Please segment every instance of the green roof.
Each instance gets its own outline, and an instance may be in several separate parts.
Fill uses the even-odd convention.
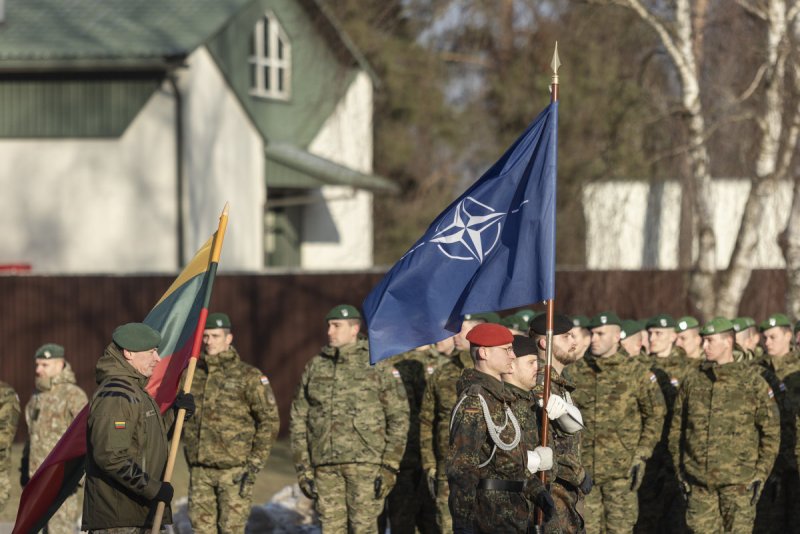
[[[19,61],[29,65],[32,61],[107,60],[148,60],[180,57],[188,54],[217,32],[237,12],[252,0],[6,0],[5,20],[0,25],[0,62],[5,63]]]

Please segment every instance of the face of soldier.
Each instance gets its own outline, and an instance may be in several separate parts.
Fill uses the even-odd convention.
[[[221,328],[216,328],[212,329],[205,329],[203,335],[203,344],[204,350],[207,355],[214,356],[228,350],[232,344],[233,336],[229,330]]]
[[[434,345],[436,351],[443,355],[450,355],[453,351],[455,347],[455,336],[452,336],[438,342]]]
[[[754,327],[749,327],[742,331],[735,334],[736,343],[746,350],[754,350],[757,346],[760,339],[760,335]]]
[[[764,332],[764,343],[766,351],[769,356],[782,356],[790,352],[792,336],[791,332],[788,328],[780,327],[774,327]]]
[[[148,350],[135,352],[124,349],[123,354],[126,360],[142,375],[149,378],[160,361],[160,357],[156,348]]]
[[[538,355],[516,355],[511,364],[511,372],[503,375],[503,379],[525,390],[529,391],[536,387],[539,367],[538,360]]]
[[[648,332],[650,353],[656,354],[658,356],[668,356],[671,351],[676,338],[676,334],[673,328],[650,328]]]
[[[572,334],[577,346],[576,350],[577,354],[577,358],[581,358],[589,348],[591,343],[591,334],[588,329],[581,327],[573,327],[570,332]]]
[[[620,327],[617,325],[605,325],[591,329],[592,335],[590,348],[593,355],[600,357],[608,357],[616,353],[620,338]]]
[[[724,333],[709,335],[703,337],[702,345],[707,360],[721,364],[730,363],[733,359],[733,336],[729,333]]]
[[[481,321],[466,320],[462,322],[461,331],[457,334],[454,337],[455,348],[458,350],[469,350],[470,346],[469,342],[466,338],[467,334],[477,325],[484,321]]]
[[[57,358],[59,359],[36,359],[35,370],[35,376],[38,378],[52,378],[58,374],[63,370],[65,363],[63,359]]]
[[[333,319],[328,321],[328,328],[327,333],[329,347],[339,348],[356,342],[358,334],[360,330],[360,324],[356,321],[345,319]]]
[[[480,347],[479,352],[481,359],[482,367],[485,372],[496,378],[501,379],[501,375],[512,372],[512,363],[515,358],[511,343],[506,345],[490,347]]]
[[[577,361],[579,355],[578,350],[578,345],[573,334],[573,329],[564,334],[556,335],[553,336],[553,357],[559,362],[565,365],[568,365]]]
[[[620,339],[620,344],[626,351],[629,355],[634,356],[638,355],[641,351],[643,344],[643,336],[642,332],[638,332],[628,336],[624,339]]]
[[[701,351],[702,339],[697,328],[686,330],[677,334],[675,344],[678,347],[682,348],[690,358],[697,358]]]

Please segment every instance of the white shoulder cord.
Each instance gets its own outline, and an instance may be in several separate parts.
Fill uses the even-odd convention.
[[[489,458],[483,463],[479,464],[479,467],[483,467],[489,464],[494,456],[497,448],[507,451],[513,450],[519,444],[521,437],[520,427],[518,421],[509,407],[505,406],[505,420],[501,426],[495,425],[486,402],[482,395],[478,394],[478,398],[481,404],[488,432],[493,442],[493,448]],[[506,428],[509,421],[510,420],[514,429],[514,437],[510,443],[503,442],[499,434]],[[463,395],[453,410],[450,425],[451,432],[457,410],[466,398],[466,395]]]

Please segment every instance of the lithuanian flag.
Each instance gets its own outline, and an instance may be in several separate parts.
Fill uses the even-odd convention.
[[[181,375],[191,357],[198,358],[210,299],[228,219],[227,203],[220,218],[218,230],[202,247],[143,321],[160,332],[163,340],[159,350],[162,359],[148,383],[148,392],[158,401],[162,414],[175,400]],[[74,493],[83,474],[86,451],[86,433],[89,408],[88,404],[76,417],[68,429],[22,491],[15,525],[12,534],[32,534],[41,530],[67,497]],[[115,428],[124,428],[125,422],[115,422]]]

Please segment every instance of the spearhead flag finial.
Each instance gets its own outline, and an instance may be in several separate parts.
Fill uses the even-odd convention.
[[[558,44],[556,40],[555,48],[551,63],[551,67],[553,71],[552,82],[554,84],[558,84],[558,70],[561,64],[558,53]]]

